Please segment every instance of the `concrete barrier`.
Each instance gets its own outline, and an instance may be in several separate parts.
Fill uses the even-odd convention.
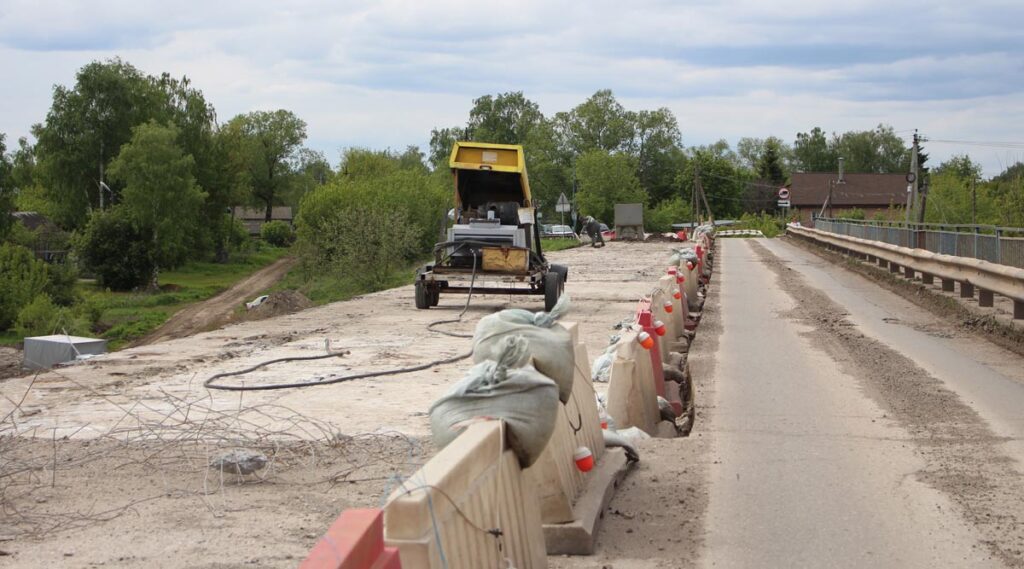
[[[624,477],[627,464],[622,450],[606,452],[585,345],[580,342],[576,323],[564,322],[563,326],[570,331],[576,351],[576,365],[572,396],[564,406],[551,440],[539,460],[526,471],[527,477],[537,490],[548,554],[591,554],[596,546],[596,538],[603,512],[611,498],[618,481]],[[574,454],[578,447],[587,447],[596,459],[594,469],[587,473],[580,471],[575,465]]]
[[[533,485],[529,483],[512,451],[506,448],[504,426],[501,421],[485,421],[471,425],[454,441],[438,453],[394,492],[384,510],[386,545],[398,548],[405,569],[470,569],[513,566],[520,569],[543,568],[547,563],[539,505]]]
[[[383,512],[378,509],[351,509],[345,511],[338,517],[300,565],[300,569],[398,569],[402,567],[397,548],[384,547],[383,522]]]
[[[611,366],[607,396],[608,412],[614,420],[618,430],[636,426],[652,436],[657,435],[660,412],[658,407],[651,358],[637,341],[637,332],[628,331],[623,334]]]

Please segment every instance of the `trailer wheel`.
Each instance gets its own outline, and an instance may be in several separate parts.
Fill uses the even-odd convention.
[[[544,282],[545,311],[551,311],[557,302],[562,292],[562,275],[554,271],[548,271],[545,275]]]
[[[440,287],[435,285],[429,289],[429,299],[431,308],[439,304],[440,294]]]
[[[568,282],[568,277],[569,267],[562,265],[552,264],[550,266],[550,270],[557,272],[561,275],[561,279],[563,290],[564,288],[564,284]]]
[[[426,309],[430,308],[431,304],[430,291],[427,289],[426,282],[417,280],[414,285],[415,291],[415,304],[417,309]]]

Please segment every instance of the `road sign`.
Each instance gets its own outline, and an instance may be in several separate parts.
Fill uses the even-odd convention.
[[[783,208],[789,208],[791,204],[790,205],[790,200],[786,199],[784,200],[780,199],[777,203],[778,207]]]
[[[790,189],[783,187],[778,190],[778,196],[780,200],[784,201],[788,201],[790,194]]]
[[[555,207],[555,211],[561,213],[566,213],[571,211],[571,205],[564,193],[561,193]]]

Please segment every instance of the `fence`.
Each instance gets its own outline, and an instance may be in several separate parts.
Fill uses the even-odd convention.
[[[814,222],[815,229],[852,237],[882,242],[903,247],[924,249],[933,253],[972,258],[1024,269],[1024,237],[1012,237],[1007,234],[1024,235],[1024,228],[976,225],[923,224],[843,219],[816,218]]]

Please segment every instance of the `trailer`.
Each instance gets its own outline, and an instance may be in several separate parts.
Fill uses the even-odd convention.
[[[550,310],[563,292],[568,275],[568,267],[548,263],[542,251],[540,226],[536,222],[536,211],[531,194],[522,146],[473,142],[455,142],[449,164],[453,175],[454,203],[443,240],[434,246],[434,261],[418,270],[415,281],[415,303],[417,308],[426,309],[437,305],[442,293],[467,294],[472,293],[530,295],[544,296],[545,310]]]

